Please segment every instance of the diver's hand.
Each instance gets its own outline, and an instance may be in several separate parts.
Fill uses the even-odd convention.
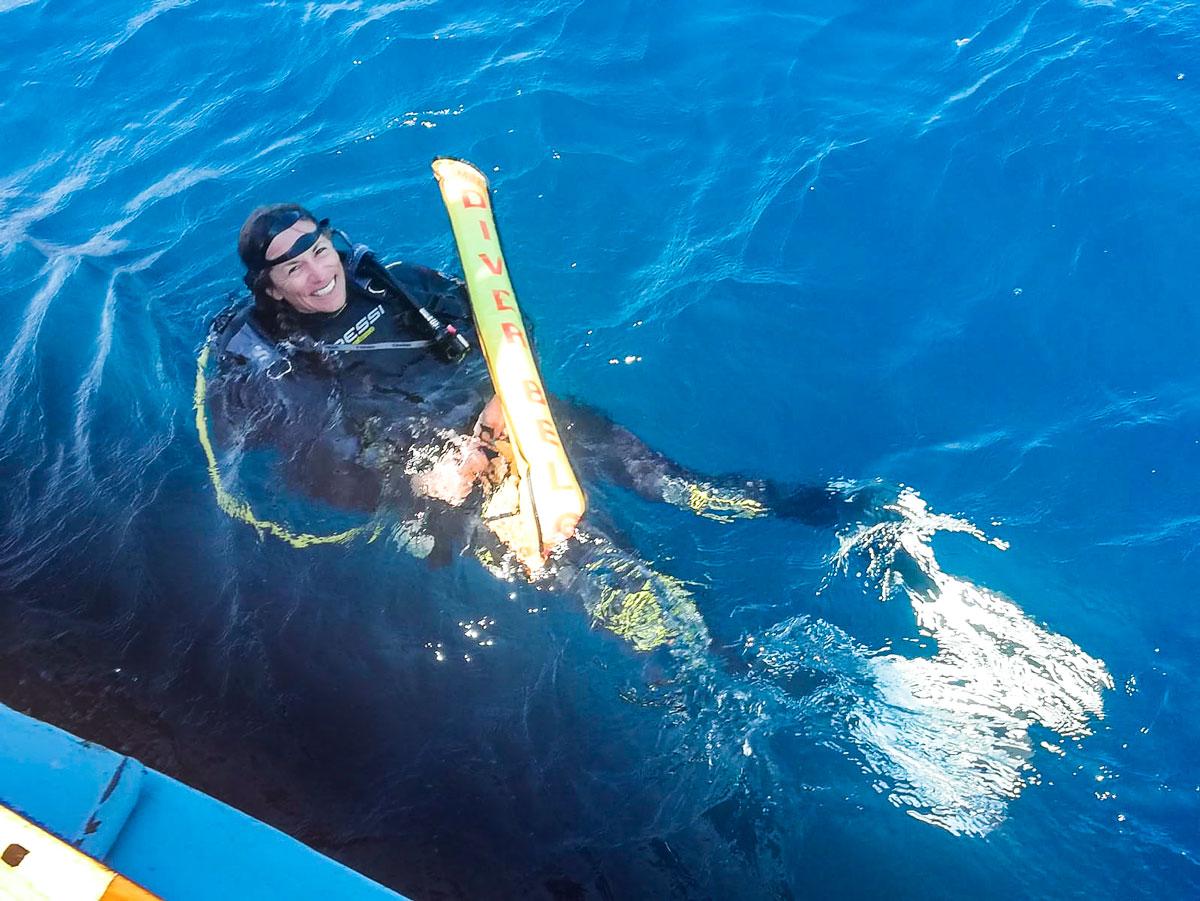
[[[438,499],[455,506],[461,505],[469,496],[483,475],[491,471],[491,462],[478,438],[463,436],[462,441],[451,446],[438,458],[430,469],[414,474],[412,481],[416,494]]]
[[[493,444],[505,436],[505,422],[498,395],[492,397],[481,413],[477,420],[472,434],[476,439],[480,439],[489,444]]]

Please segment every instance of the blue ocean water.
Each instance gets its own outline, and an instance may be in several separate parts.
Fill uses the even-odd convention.
[[[448,2],[215,3],[0,0],[0,266],[11,301],[0,327],[2,700],[135,755],[235,804],[414,897],[1191,897],[1200,892],[1200,795],[1194,559],[1200,521],[1195,235],[1199,229],[1200,9],[1193,3],[534,3],[524,9]],[[509,267],[536,334],[546,384],[599,409],[693,469],[871,491],[878,509],[824,529],[776,519],[719,524],[600,485],[588,492],[655,566],[688,582],[714,641],[712,660],[641,654],[590,622],[571,598],[496,580],[469,558],[434,569],[387,539],[297,551],[221,514],[196,436],[192,381],[208,323],[240,286],[234,237],[247,211],[261,202],[297,199],[388,254],[457,272],[453,243],[428,164],[436,154],[467,157],[490,174]],[[314,531],[346,523],[268,479],[240,487],[264,513]]]

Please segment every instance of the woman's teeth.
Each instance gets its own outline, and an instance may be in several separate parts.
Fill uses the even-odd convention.
[[[326,296],[332,291],[336,281],[336,276],[334,276],[325,286],[313,292],[313,296],[320,297]]]

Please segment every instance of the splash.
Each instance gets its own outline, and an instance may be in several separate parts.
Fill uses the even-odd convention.
[[[866,574],[884,601],[900,593],[911,602],[919,632],[937,644],[933,656],[910,658],[894,652],[875,655],[834,626],[807,618],[790,619],[764,636],[756,655],[772,674],[792,678],[800,671],[818,671],[830,680],[819,690],[842,735],[849,739],[867,771],[879,778],[875,787],[911,816],[958,834],[985,835],[1004,821],[1008,803],[1037,779],[1030,730],[1040,725],[1072,739],[1089,735],[1091,719],[1103,717],[1103,690],[1114,686],[1103,662],[1088,655],[1071,641],[1035,623],[1008,598],[941,569],[931,544],[938,532],[964,533],[1004,551],[1008,547],[963,519],[932,513],[916,492],[905,488],[894,502],[882,508],[887,520],[863,525],[841,536],[831,575],[846,575],[852,561],[866,560]]]

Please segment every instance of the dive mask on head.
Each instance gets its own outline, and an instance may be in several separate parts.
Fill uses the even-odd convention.
[[[247,270],[244,281],[251,290],[255,289],[263,276],[271,267],[295,258],[307,251],[323,236],[330,237],[331,231],[328,219],[317,220],[315,216],[306,209],[296,204],[277,204],[255,210],[244,224],[239,237],[238,252]],[[267,249],[276,237],[300,221],[312,222],[315,226],[312,231],[302,234],[282,254],[268,258]]]

